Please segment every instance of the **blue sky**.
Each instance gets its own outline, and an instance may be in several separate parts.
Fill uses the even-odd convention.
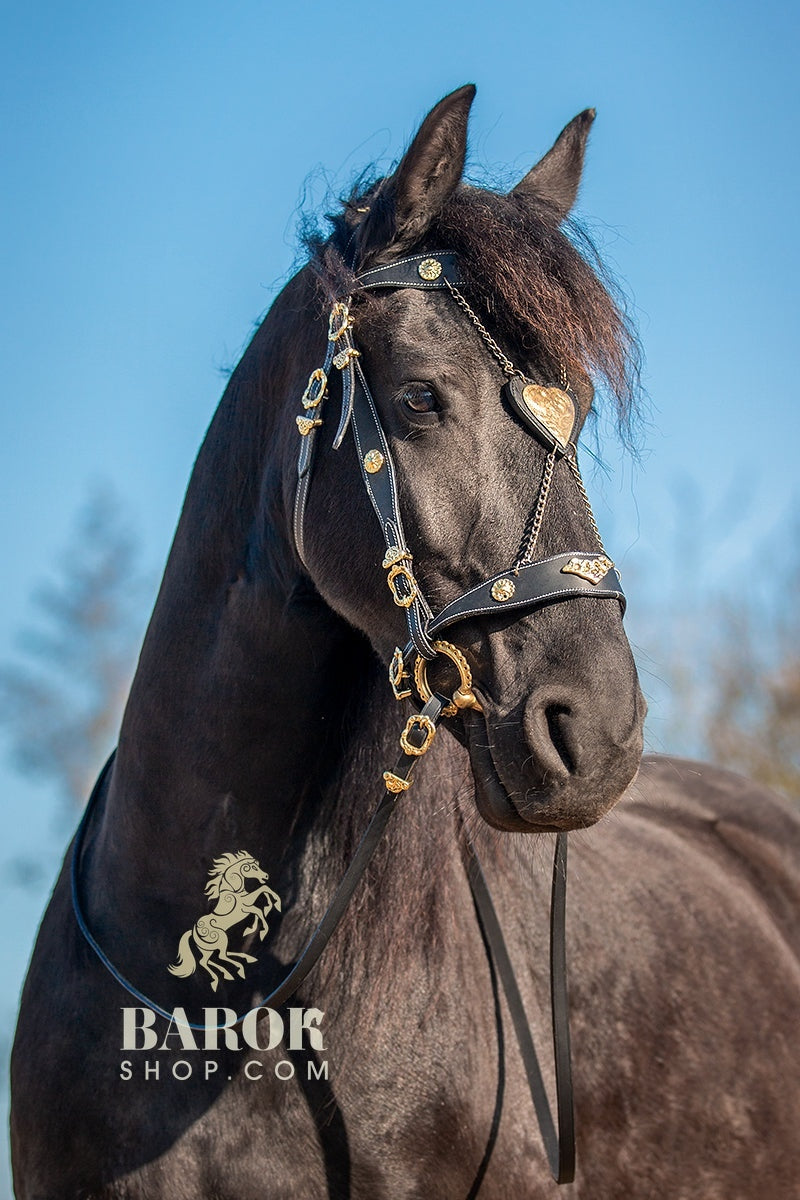
[[[682,526],[695,542],[694,575],[684,580],[687,606],[697,590],[746,566],[766,539],[788,529],[797,494],[795,352],[798,309],[798,181],[796,117],[797,5],[785,3],[582,4],[426,2],[279,5],[242,0],[227,3],[3,3],[2,92],[2,424],[0,478],[4,571],[0,657],[6,657],[28,610],[31,589],[51,568],[93,480],[112,480],[141,532],[147,562],[164,561],[192,461],[230,367],[295,261],[298,207],[312,210],[372,160],[386,167],[439,96],[470,79],[478,84],[471,138],[470,166],[512,183],[545,151],[566,121],[589,104],[598,108],[580,206],[633,301],[647,355],[645,382],[651,397],[639,465],[602,443],[612,473],[592,479],[601,522],[623,571],[630,562],[644,586],[677,588],[672,565]],[[1,763],[3,821],[9,852],[55,846],[51,798]],[[15,933],[0,949],[0,1021],[11,1013],[43,896],[5,894]]]

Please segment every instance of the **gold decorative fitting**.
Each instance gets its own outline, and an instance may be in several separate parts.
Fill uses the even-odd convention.
[[[596,586],[614,566],[613,562],[608,558],[604,556],[596,558],[586,558],[572,557],[561,569],[561,573],[573,574]]]
[[[576,415],[575,405],[571,397],[562,389],[555,387],[547,387],[536,384],[527,384],[522,391],[523,401],[533,416],[541,422],[558,442],[561,447],[565,449],[569,442],[575,425]]]
[[[301,435],[306,436],[310,433],[313,428],[321,426],[323,422],[321,419],[313,419],[302,416],[296,416],[296,422]]]
[[[400,736],[400,744],[405,754],[413,756],[423,756],[430,747],[436,732],[436,728],[430,718],[421,714],[414,714],[409,718],[403,731]],[[418,746],[409,741],[409,734],[415,729],[420,729],[425,735],[422,745]]]
[[[404,681],[411,678],[405,670],[404,657],[401,649],[396,647],[391,661],[389,665],[389,681],[396,699],[400,701],[411,696],[411,688],[403,688]]]
[[[384,771],[383,776],[386,788],[389,792],[397,794],[409,790],[412,780],[402,778],[389,771]]]
[[[482,707],[472,691],[472,673],[464,654],[455,646],[445,640],[437,640],[432,643],[435,651],[450,660],[457,668],[460,678],[459,686],[452,696],[452,704],[447,705],[442,711],[444,716],[455,716],[459,709],[469,708],[482,712]],[[430,698],[432,694],[427,678],[427,661],[418,655],[414,670],[414,680],[419,695],[425,704]]]
[[[348,331],[353,326],[353,321],[349,314],[349,310],[348,305],[342,302],[336,302],[333,306],[329,319],[328,340],[332,342],[336,341]]]
[[[494,599],[499,602],[505,602],[512,598],[515,593],[516,588],[512,580],[508,578],[505,578],[495,581],[491,588],[491,594]]]
[[[324,398],[327,382],[327,377],[325,371],[320,368],[316,368],[310,375],[307,386],[301,398],[301,402],[304,409],[309,410],[317,408]]]
[[[418,274],[423,280],[430,281],[436,280],[442,275],[442,263],[437,258],[426,258],[418,265]]]
[[[396,605],[403,608],[410,608],[418,594],[418,588],[411,570],[401,563],[396,563],[391,569],[386,579]],[[395,582],[399,577],[405,579],[408,590],[404,593],[399,590]]]
[[[396,563],[404,559],[411,562],[413,557],[407,549],[395,546],[390,546],[387,550],[382,563],[383,568],[388,569]]]
[[[366,453],[363,460],[365,469],[368,473],[372,474],[376,473],[383,467],[385,460],[383,454],[378,450],[373,449]]]
[[[350,345],[333,357],[333,365],[340,370],[344,370],[347,366],[350,360],[360,356],[360,352]]]

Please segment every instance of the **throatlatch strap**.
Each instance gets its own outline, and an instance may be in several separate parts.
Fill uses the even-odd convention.
[[[557,1130],[554,1123],[528,1021],[498,917],[480,863],[462,825],[462,851],[478,920],[505,993],[541,1134],[554,1180],[559,1184],[573,1182],[575,1175],[575,1139],[573,1091],[571,1069],[567,984],[565,920],[566,902],[567,834],[557,833],[553,867],[550,916],[550,958],[552,1029],[556,1084]]]

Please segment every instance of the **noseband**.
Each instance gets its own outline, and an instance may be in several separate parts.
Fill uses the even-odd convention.
[[[304,523],[317,435],[321,425],[331,369],[342,373],[342,408],[332,447],[338,451],[351,425],[364,484],[387,545],[383,566],[394,603],[405,612],[409,638],[406,648],[396,648],[389,669],[389,680],[396,699],[416,698],[421,710],[410,716],[400,737],[401,754],[392,769],[383,773],[386,790],[322,919],[289,974],[257,1005],[277,1007],[290,998],[320,959],[380,841],[399,798],[410,787],[414,766],[430,747],[442,717],[482,707],[472,688],[472,671],[462,650],[436,635],[463,619],[509,611],[521,613],[578,596],[613,599],[626,606],[619,577],[604,549],[577,464],[575,441],[578,411],[562,369],[561,387],[545,387],[530,380],[509,360],[462,295],[456,258],[451,252],[413,256],[362,273],[355,281],[359,292],[380,289],[447,290],[477,330],[506,375],[504,398],[521,423],[543,443],[547,456],[538,494],[512,565],[466,591],[434,615],[415,576],[400,514],[396,472],[390,449],[354,343],[350,299],[333,301],[329,319],[327,352],[322,366],[312,372],[302,398],[303,414],[295,418],[301,437],[293,526],[298,555],[305,566]],[[487,956],[498,1015],[497,977],[503,986],[551,1171],[558,1184],[574,1180],[574,1131],[568,1020],[565,938],[566,834],[557,834],[551,899],[550,944],[551,994],[558,1126],[554,1123],[519,989],[494,906],[476,854],[460,823],[461,851]],[[556,465],[562,458],[572,472],[599,548],[592,552],[571,551],[535,561],[534,555]],[[113,754],[95,785],[74,840],[70,864],[72,905],[78,929],[107,971],[131,995],[171,1022],[174,1015],[144,994],[115,967],[90,930],[81,901],[80,873],[86,836],[94,812],[112,775]],[[426,666],[441,654],[459,670],[459,685],[449,698],[431,690]],[[474,1200],[488,1166],[496,1133],[495,1125],[467,1200]],[[188,1021],[191,1029],[206,1028]]]

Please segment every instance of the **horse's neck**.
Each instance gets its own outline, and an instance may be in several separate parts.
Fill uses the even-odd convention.
[[[396,758],[401,715],[390,695],[383,669],[364,640],[331,611],[299,573],[287,538],[282,483],[265,458],[275,444],[278,413],[295,384],[286,378],[279,333],[261,330],[232,379],[198,457],[124,717],[116,763],[92,857],[104,859],[103,878],[113,877],[118,898],[133,891],[168,898],[168,888],[187,888],[186,878],[175,880],[176,856],[191,862],[201,884],[203,869],[223,851],[243,849],[272,863],[288,848],[306,847],[320,877],[338,872],[380,791],[382,773]]]

